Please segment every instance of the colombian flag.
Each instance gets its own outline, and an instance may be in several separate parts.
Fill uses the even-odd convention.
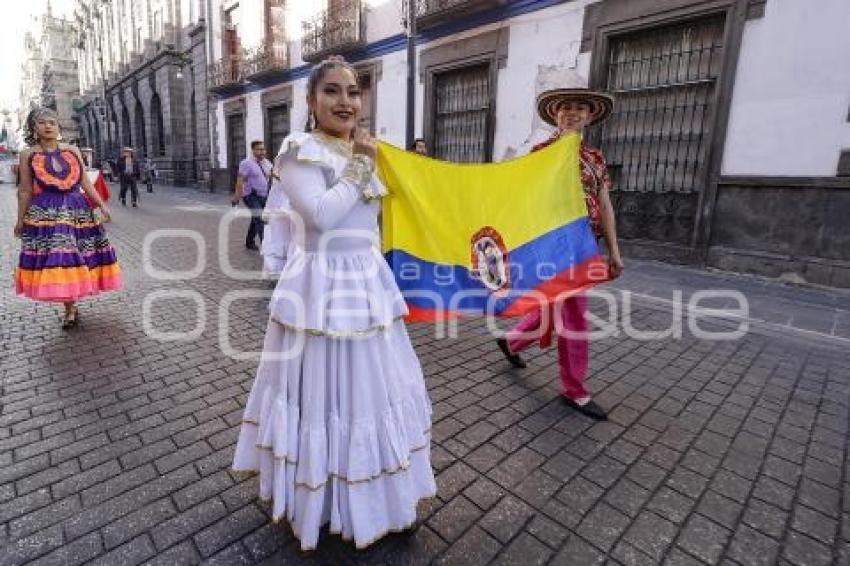
[[[608,279],[607,265],[601,257],[589,223],[579,171],[580,137],[576,134],[565,137],[543,149],[520,158],[495,164],[459,164],[430,159],[381,142],[378,155],[378,174],[390,193],[383,201],[383,251],[410,309],[410,321],[425,321],[487,312],[500,316],[518,316],[556,300],[559,294],[577,292]]]

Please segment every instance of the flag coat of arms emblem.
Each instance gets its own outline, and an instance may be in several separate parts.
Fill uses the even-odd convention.
[[[579,173],[579,135],[569,135],[541,150],[514,160],[491,164],[459,164],[430,159],[381,142],[378,155],[378,175],[390,193],[383,201],[382,228],[383,251],[410,309],[409,320],[418,321],[487,313],[499,316],[518,316],[608,279],[607,266],[600,254],[589,220]]]

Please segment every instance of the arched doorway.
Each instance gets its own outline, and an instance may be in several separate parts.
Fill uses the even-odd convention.
[[[135,107],[135,127],[140,145],[138,149],[142,156],[148,156],[148,150],[147,141],[143,108],[140,102],[137,99]]]
[[[197,160],[197,122],[195,108],[195,93],[193,89],[190,100],[190,118],[191,154],[191,177],[193,181],[197,181],[199,178]]]
[[[96,152],[95,159],[98,162],[105,158],[106,150],[102,142],[100,133],[99,120],[96,115],[92,115],[90,121],[93,132],[93,148]]]
[[[88,121],[86,116],[82,115],[80,116],[74,116],[74,120],[77,122],[78,130],[80,133],[80,143],[82,147],[90,147],[90,138],[89,126]]]
[[[107,144],[109,145],[107,157],[113,161],[118,158],[120,142],[118,138],[118,124],[117,117],[113,108],[110,107],[107,112]]]
[[[151,103],[151,116],[154,134],[153,141],[153,154],[159,156],[165,156],[165,142],[164,125],[160,97],[155,93],[152,98]]]
[[[123,145],[128,147],[132,147],[132,138],[131,133],[130,118],[128,110],[126,106],[123,104],[121,105],[122,111],[122,141]]]

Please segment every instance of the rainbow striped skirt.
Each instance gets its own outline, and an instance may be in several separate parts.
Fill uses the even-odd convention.
[[[108,241],[104,228],[79,190],[64,191],[48,188],[34,196],[23,221],[22,244],[19,265],[15,275],[16,292],[21,295],[41,301],[68,302],[101,292],[119,289],[122,284],[121,271],[113,248]]]

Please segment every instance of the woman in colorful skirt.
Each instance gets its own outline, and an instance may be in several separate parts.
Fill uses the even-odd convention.
[[[496,343],[513,367],[522,368],[527,366],[518,353],[537,342],[543,347],[548,347],[556,334],[562,396],[566,404],[584,415],[596,420],[607,420],[607,412],[592,399],[590,392],[585,386],[589,363],[587,308],[587,297],[581,294],[565,298],[557,323],[554,311],[547,318],[549,327],[541,329],[543,314],[540,310],[531,312]],[[537,100],[538,113],[543,120],[556,128],[549,140],[535,146],[532,151],[542,149],[564,135],[575,132],[582,134],[585,127],[603,120],[610,115],[614,99],[608,94],[591,90],[586,87],[586,80],[574,71],[567,69],[559,79],[562,86],[541,93]],[[601,151],[582,142],[579,153],[581,179],[591,225],[597,238],[603,239],[608,253],[609,278],[619,277],[624,268],[617,239],[615,218],[609,195],[611,183],[604,157]]]
[[[114,250],[108,241],[102,224],[87,201],[86,197],[98,207],[104,222],[111,220],[109,210],[87,176],[81,155],[76,147],[60,143],[60,133],[57,114],[51,109],[35,109],[29,114],[25,128],[25,140],[29,147],[20,154],[20,183],[18,189],[18,216],[14,231],[22,241],[19,265],[15,275],[16,290],[18,294],[37,300],[63,303],[65,308],[62,327],[66,329],[76,325],[79,319],[76,303],[80,298],[121,287],[121,274]]]
[[[287,520],[304,550],[315,549],[322,526],[363,548],[392,531],[408,530],[415,525],[417,501],[437,493],[430,461],[431,406],[419,363],[401,318],[408,312],[390,269],[375,245],[379,200],[385,191],[374,175],[376,143],[367,133],[355,132],[361,108],[361,93],[355,69],[335,57],[316,66],[308,79],[307,96],[314,132],[292,134],[285,140],[276,168],[292,209],[292,232],[296,241],[291,247],[269,306],[270,313],[259,368],[245,409],[233,465],[235,471],[259,473],[259,498],[270,500],[273,520]]]

